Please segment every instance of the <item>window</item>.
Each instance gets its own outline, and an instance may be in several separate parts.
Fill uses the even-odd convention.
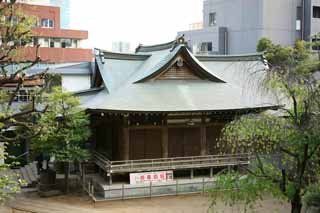
[[[50,43],[49,42],[49,38],[38,38],[38,43],[40,46],[41,47],[49,47]]]
[[[54,48],[55,46],[54,40],[52,39],[50,39],[50,48]]]
[[[49,38],[45,38],[44,40],[43,47],[49,47]]]
[[[57,48],[61,48],[61,40],[56,38],[50,40],[54,42],[54,47]]]
[[[72,48],[78,48],[78,40],[74,39],[72,39]]]
[[[39,43],[39,39],[37,37],[33,37],[33,46],[37,46]]]
[[[212,42],[208,42],[207,44],[207,48],[208,52],[212,52],[213,48],[212,47]]]
[[[313,6],[313,18],[320,18],[320,7],[318,6]]]
[[[20,90],[19,93],[18,100],[24,102],[28,101],[28,95],[26,91],[24,90]]]
[[[297,11],[296,22],[296,30],[299,31],[301,30],[301,26],[302,14],[302,7],[297,7]]]
[[[32,99],[31,96],[32,91],[24,90],[20,90],[16,96],[14,100],[14,101],[25,102],[30,101]]]
[[[54,27],[54,23],[53,20],[49,19],[42,19],[41,22],[41,27],[46,28],[53,28]]]
[[[320,51],[320,45],[319,47],[320,38],[313,38],[312,41],[312,50],[319,51]]]
[[[204,54],[209,53],[213,51],[213,47],[212,42],[204,42],[200,44],[200,49],[199,53]]]
[[[61,42],[61,47],[64,48],[70,48],[72,44],[71,41],[71,39],[62,39]]]
[[[209,16],[209,26],[215,26],[216,24],[216,13],[210,13]]]

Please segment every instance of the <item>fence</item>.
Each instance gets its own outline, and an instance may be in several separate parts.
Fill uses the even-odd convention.
[[[154,184],[150,182],[149,184],[137,185],[130,185],[124,184],[111,187],[111,185],[107,190],[102,190],[90,181],[87,183],[85,189],[95,202],[99,201],[116,200],[121,200],[141,198],[148,198],[165,196],[176,195],[183,195],[197,193],[205,193],[208,188],[214,187],[214,180],[202,178],[203,179],[196,179],[188,182],[176,180],[169,183],[160,183]]]

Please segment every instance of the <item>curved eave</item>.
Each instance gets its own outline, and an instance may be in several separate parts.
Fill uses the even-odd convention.
[[[131,113],[142,113],[153,114],[172,113],[203,113],[222,114],[240,114],[255,113],[259,113],[263,112],[267,110],[278,110],[284,106],[282,105],[276,105],[272,106],[257,107],[249,108],[233,109],[213,110],[193,110],[187,111],[183,110],[165,111],[153,111],[133,110],[124,110],[104,109],[87,109],[87,111],[93,111],[104,112],[125,114],[126,113],[130,114]]]
[[[102,56],[106,59],[124,60],[139,60],[143,61],[148,59],[151,55],[147,54],[138,54],[124,53],[120,53],[112,52],[104,50],[100,50],[100,56]]]
[[[173,41],[161,44],[155,45],[145,46],[140,44],[136,49],[135,53],[142,52],[150,52],[159,51],[163,50],[170,49],[176,44],[176,40]]]
[[[204,65],[200,65],[196,58],[194,58],[185,46],[176,47],[176,48],[180,48],[171,58],[167,63],[157,70],[149,75],[139,80],[134,82],[135,83],[141,83],[150,80],[164,72],[166,72],[173,64],[177,57],[181,54],[185,57],[187,63],[195,68],[199,73],[196,74],[198,74],[203,78],[212,81],[220,83],[227,83],[223,80],[213,75],[202,66]]]
[[[87,95],[97,93],[105,89],[105,87],[100,87],[98,88],[91,88],[86,90],[82,90],[74,92],[73,94],[77,96]]]
[[[264,53],[254,53],[252,54],[234,55],[196,55],[194,56],[200,61],[252,61],[263,60],[264,58]]]

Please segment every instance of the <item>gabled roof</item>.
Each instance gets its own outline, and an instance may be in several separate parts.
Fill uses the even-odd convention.
[[[57,74],[70,75],[90,75],[92,71],[92,62],[83,62],[81,63],[80,63],[69,65],[64,66],[51,69],[50,72]]]
[[[100,50],[96,57],[97,70],[101,75],[105,89],[87,95],[83,92],[81,95],[83,107],[95,110],[124,111],[129,112],[179,112],[240,110],[253,109],[264,109],[277,107],[282,102],[272,93],[261,90],[266,68],[263,62],[263,58],[261,54],[233,56],[194,56],[183,43],[175,41],[160,45],[148,46],[139,46],[134,54],[122,54],[109,52]],[[202,78],[188,79],[168,79],[154,80],[155,77],[161,75],[166,72],[170,67],[174,66],[178,58],[182,58],[195,74]]]
[[[154,64],[154,66],[149,69],[145,70],[148,72],[143,72],[145,76],[140,76],[139,80],[135,81],[135,83],[138,83],[143,82],[152,78],[168,70],[173,64],[177,58],[179,56],[183,56],[184,59],[193,67],[193,71],[196,72],[199,76],[203,76],[204,79],[207,79],[216,82],[225,83],[222,79],[214,75],[208,71],[206,67],[202,66],[198,59],[191,54],[191,52],[187,49],[185,45],[178,45],[160,61],[158,63]]]
[[[175,44],[176,46],[177,40],[175,40],[165,43],[161,44],[153,45],[148,46],[140,44],[136,49],[136,53],[151,52],[159,51],[164,50],[170,49],[174,47]]]

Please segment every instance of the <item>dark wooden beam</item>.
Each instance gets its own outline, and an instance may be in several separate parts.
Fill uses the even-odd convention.
[[[120,152],[121,158],[124,160],[129,160],[130,158],[130,131],[129,127],[128,116],[123,116],[122,125],[122,146],[121,146],[122,148]]]
[[[129,160],[130,156],[130,134],[129,129],[128,127],[124,127],[123,130],[123,138],[122,143],[123,141],[122,148],[122,159],[125,160]]]
[[[202,120],[200,128],[200,142],[201,154],[202,156],[207,155],[207,143],[206,138],[207,140],[206,133],[206,129],[205,118],[206,118],[203,114],[202,119]]]
[[[168,128],[167,126],[163,126],[162,129],[162,155],[163,158],[168,158],[168,140],[169,142]]]

